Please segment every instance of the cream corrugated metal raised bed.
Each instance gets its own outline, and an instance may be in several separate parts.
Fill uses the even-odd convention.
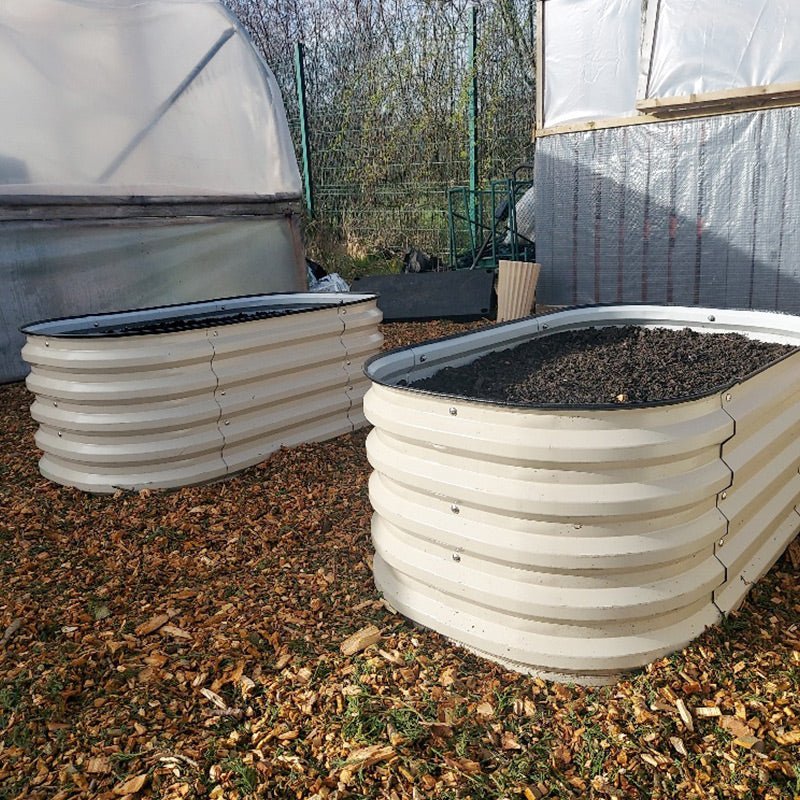
[[[522,670],[580,682],[601,683],[681,647],[740,604],[750,586],[772,565],[800,528],[797,506],[800,489],[800,350],[792,353],[744,380],[685,401],[622,407],[517,407],[414,390],[404,384],[536,337],[579,328],[627,324],[743,334],[770,341],[800,345],[800,318],[775,313],[650,306],[622,306],[574,309],[380,355],[370,360],[365,371],[374,383],[363,401],[367,419],[375,426],[366,444],[373,471],[370,481],[375,582],[390,603],[405,615],[487,656]]]
[[[280,447],[330,438],[365,425],[361,401],[369,383],[362,373],[365,359],[379,350],[383,340],[377,326],[381,319],[374,295],[305,293],[245,297],[35,323],[24,328],[28,340],[21,354],[31,367],[26,386],[36,395],[31,414],[40,425],[35,440],[43,453],[39,468],[47,479],[93,492],[114,492],[117,488],[174,487],[218,479],[256,463]]]

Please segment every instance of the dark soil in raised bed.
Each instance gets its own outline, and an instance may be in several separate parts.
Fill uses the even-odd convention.
[[[550,404],[631,404],[680,399],[706,393],[752,373],[794,349],[790,346],[753,340],[739,334],[705,334],[686,329],[680,330],[625,326],[576,330],[535,339],[511,349],[486,355],[469,364],[453,368],[447,367],[430,377],[412,384],[415,388],[478,399],[527,405]]]

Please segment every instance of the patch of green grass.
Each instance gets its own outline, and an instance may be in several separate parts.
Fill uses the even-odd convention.
[[[51,700],[56,700],[64,689],[65,687],[64,681],[58,675],[49,675],[43,687],[43,693]]]
[[[400,273],[401,268],[401,256],[388,253],[368,253],[364,254],[348,252],[348,248],[335,233],[311,222],[306,229],[306,237],[309,244],[310,257],[321,264],[328,273],[337,273],[350,283],[354,278],[368,275]]]
[[[187,534],[183,531],[173,528],[165,526],[158,526],[146,532],[144,536],[144,542],[148,544],[153,543],[157,543],[163,551],[167,552],[175,549],[186,540]]]
[[[22,684],[19,680],[6,685],[0,688],[0,711],[13,711],[18,708],[22,701]]]
[[[384,710],[377,700],[365,692],[355,695],[348,695],[347,704],[342,715],[342,734],[345,739],[366,744],[374,744],[383,737],[386,724]]]
[[[8,780],[0,782],[0,800],[15,800],[15,799],[23,796],[22,791],[26,788],[27,782],[23,779],[18,779],[12,778]]]
[[[513,706],[515,699],[514,693],[509,689],[499,690],[501,689],[496,689],[494,694],[495,696],[495,708],[498,716],[504,716]]]
[[[311,686],[323,681],[332,673],[332,669],[329,663],[320,660],[314,667],[310,681]]]
[[[53,641],[58,635],[63,624],[53,621],[44,623],[39,629],[38,634],[39,641]]]
[[[287,646],[290,651],[299,655],[308,656],[314,654],[314,649],[311,643],[304,638],[297,638],[290,641]]]
[[[800,796],[800,761],[792,765],[795,773],[795,779],[794,783],[793,792],[794,796]]]
[[[221,765],[224,770],[232,773],[232,782],[239,792],[246,795],[252,794],[256,791],[258,784],[258,773],[253,767],[246,764],[239,757],[226,759]]]
[[[14,725],[5,735],[5,743],[13,747],[18,747],[27,752],[33,743],[33,730],[25,723],[21,722]]]
[[[453,746],[458,757],[468,757],[473,749],[479,745],[485,734],[485,727],[481,724],[471,724],[467,722],[458,727],[454,735]]]
[[[419,715],[412,709],[401,708],[401,709],[390,709],[387,714],[387,721],[391,723],[397,732],[404,737],[411,743],[423,740],[427,737],[428,732],[425,726],[423,725]]]
[[[604,734],[602,730],[599,726],[593,724],[586,727],[583,736],[583,740],[582,751],[584,759],[584,768],[588,773],[588,777],[593,778],[602,774],[604,765],[608,751],[608,743],[604,741]]]
[[[146,754],[142,752],[132,752],[130,753],[118,752],[110,755],[110,760],[115,763],[126,763],[142,756]]]
[[[546,782],[551,777],[546,758],[542,760],[526,752],[521,752],[514,755],[502,765],[502,768],[493,773],[493,781],[502,792],[512,792],[520,786],[531,783]]]

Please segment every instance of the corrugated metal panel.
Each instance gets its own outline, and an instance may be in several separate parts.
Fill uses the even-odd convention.
[[[4,289],[0,295],[0,383],[24,378],[28,370],[19,355],[25,341],[18,328],[32,320],[116,310],[124,304],[140,307],[170,303],[184,303],[244,292],[258,293],[300,291],[306,287],[306,265],[299,239],[299,204],[272,203],[274,216],[266,216],[270,204],[237,204],[211,198],[203,202],[176,201],[159,204],[114,198],[105,206],[77,202],[56,206],[32,202],[19,210],[17,219],[3,219],[4,208],[0,204],[0,262]],[[90,218],[73,218],[83,213]]]
[[[719,501],[719,508],[729,521],[728,533],[717,545],[717,557],[727,568],[727,580],[715,593],[715,601],[722,611],[727,612],[738,607],[753,584],[770,568],[797,533],[800,523],[795,507],[800,496],[800,355],[795,354],[732,389],[725,396],[724,410],[736,421],[736,435],[722,447],[722,458],[732,469],[733,481]]]
[[[31,412],[40,426],[35,439],[44,453],[39,465],[43,475],[57,482],[95,492],[111,492],[117,488],[172,487],[212,480],[257,463],[279,447],[329,438],[353,430],[364,422],[360,407],[367,381],[361,370],[366,357],[379,351],[383,339],[377,328],[381,317],[373,295],[302,295],[262,296],[261,304],[278,308],[282,302],[309,306],[300,313],[179,332],[122,336],[105,335],[89,338],[62,331],[62,336],[47,335],[48,325],[32,326],[22,356],[32,365],[27,387],[37,396]],[[155,317],[178,312],[180,308],[152,312]],[[125,314],[87,318],[104,322]],[[252,307],[259,298],[247,298],[242,307]],[[227,310],[236,310],[236,300],[226,301]]]
[[[737,469],[763,473],[750,454],[737,461],[740,411],[773,384],[769,408],[751,423],[764,465],[784,464],[773,479],[743,474],[755,497],[744,501],[756,528],[768,517],[754,550],[777,557],[776,536],[790,511],[796,533],[800,451],[784,439],[798,427],[797,353],[740,385],[685,402],[636,407],[514,407],[411,390],[403,385],[448,366],[552,332],[595,325],[638,324],[723,331],[738,330],[760,338],[800,343],[800,318],[766,313],[638,306],[576,309],[406,349],[370,360],[366,371],[375,382],[364,400],[364,412],[375,427],[366,443],[374,473],[370,479],[376,583],[397,610],[480,652],[523,670],[595,683],[679,648],[721,617],[714,593],[726,586],[726,564],[716,551],[734,553],[725,504],[737,496]]]

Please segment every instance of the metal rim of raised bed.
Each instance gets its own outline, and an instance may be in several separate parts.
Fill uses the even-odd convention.
[[[95,338],[99,336],[118,337],[137,335],[152,335],[151,331],[140,329],[117,331],[109,328],[109,324],[113,319],[127,320],[134,325],[141,322],[173,319],[178,315],[183,318],[207,317],[207,323],[194,329],[199,329],[216,325],[235,324],[241,320],[228,321],[215,318],[215,314],[255,311],[266,305],[271,305],[283,315],[305,313],[321,309],[351,305],[378,298],[375,294],[355,293],[349,294],[304,292],[300,293],[272,293],[243,295],[207,300],[162,305],[131,310],[114,311],[88,315],[60,317],[32,322],[21,327],[20,332],[29,336],[48,336],[56,338]]]

